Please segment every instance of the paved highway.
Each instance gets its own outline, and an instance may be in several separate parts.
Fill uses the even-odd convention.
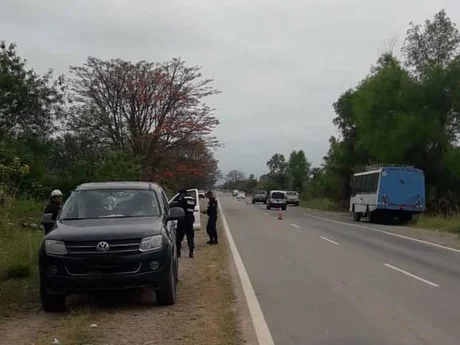
[[[386,234],[383,226],[369,228],[365,223],[354,224],[319,218],[302,208],[288,208],[282,220],[276,220],[277,211],[266,211],[264,205],[248,205],[228,196],[220,195],[219,200],[229,228],[246,270],[275,345],[414,345],[421,344],[444,345],[460,345],[460,252]]]

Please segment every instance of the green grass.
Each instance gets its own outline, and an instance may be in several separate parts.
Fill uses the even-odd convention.
[[[23,310],[28,308],[30,304],[34,304],[38,302],[37,285],[38,281],[37,277],[38,251],[43,235],[39,228],[33,229],[23,227],[24,223],[30,224],[31,223],[38,225],[41,214],[41,205],[36,202],[28,200],[16,201],[8,205],[3,205],[0,209],[0,316],[8,315],[18,310]]]
[[[317,199],[312,199],[302,200],[301,202],[301,206],[304,207],[318,210],[331,211],[342,211],[344,210],[342,206],[338,203],[334,201],[327,198],[315,198]]]
[[[460,215],[448,216],[450,217],[440,216],[428,215],[424,214],[426,215],[421,215],[416,218],[413,223],[413,226],[426,229],[430,229],[452,233],[460,234]]]
[[[61,344],[72,345],[84,345],[101,344],[101,337],[100,324],[104,322],[104,317],[97,315],[99,317],[96,318],[95,314],[97,311],[90,308],[81,308],[63,316],[62,322],[54,328],[41,330],[40,334],[37,341],[37,345],[51,344],[54,338],[58,339]],[[95,318],[97,321],[96,328],[91,328],[91,324],[95,323]]]

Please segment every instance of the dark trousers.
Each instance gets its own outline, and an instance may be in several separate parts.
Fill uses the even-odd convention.
[[[179,251],[180,251],[182,246],[182,242],[185,235],[187,238],[187,242],[189,250],[193,250],[195,246],[194,243],[194,235],[195,235],[193,227],[193,223],[181,223],[183,224],[178,224],[176,232],[176,244]]]
[[[217,221],[217,217],[210,217],[209,219],[208,217],[207,228],[206,226],[207,233],[211,241],[216,241],[218,240],[217,227],[216,225]]]
[[[46,236],[53,228],[53,224],[49,225],[51,224],[43,224],[44,229],[45,233]]]

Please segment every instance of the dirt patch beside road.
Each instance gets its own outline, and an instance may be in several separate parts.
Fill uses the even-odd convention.
[[[135,292],[105,295],[97,298],[71,298],[73,311],[63,316],[44,313],[35,306],[32,311],[14,313],[7,317],[0,318],[0,344],[10,345],[33,344],[37,345],[52,344],[55,338],[62,345],[116,345],[120,344],[147,345],[157,344],[168,345],[238,345],[246,343],[239,328],[238,311],[244,300],[235,297],[232,281],[232,270],[229,264],[229,251],[222,227],[219,229],[221,243],[216,246],[205,245],[207,239],[205,230],[196,231],[196,253],[194,259],[184,258],[180,259],[180,280],[178,286],[178,300],[176,306],[162,307],[154,305],[154,295],[147,289],[141,294]],[[203,229],[207,218],[203,217]]]

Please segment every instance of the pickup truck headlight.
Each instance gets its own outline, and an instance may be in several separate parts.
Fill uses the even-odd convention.
[[[46,240],[45,243],[45,250],[47,254],[58,255],[63,255],[67,254],[65,243],[61,241],[51,240]]]
[[[157,250],[161,249],[163,245],[163,239],[162,235],[156,235],[152,236],[146,237],[142,239],[139,247],[139,251],[141,252],[145,252]]]

